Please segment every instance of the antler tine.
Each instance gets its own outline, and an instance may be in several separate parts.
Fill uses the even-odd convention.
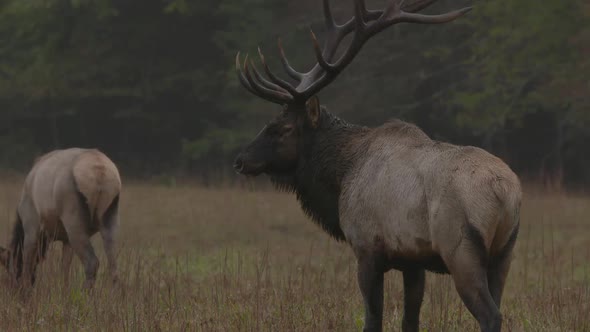
[[[355,34],[361,33],[364,29],[366,25],[365,20],[365,14],[366,10],[364,0],[356,0],[354,1],[355,9],[355,17],[356,30]]]
[[[364,33],[367,27],[367,22],[365,16],[369,13],[366,9],[364,0],[354,0],[355,16],[342,26],[338,26],[332,31],[330,31],[324,50],[323,55],[319,50],[319,44],[312,30],[311,32],[316,56],[319,65],[326,73],[322,73],[314,69],[308,74],[320,76],[317,80],[306,87],[302,94],[306,96],[310,95],[321,89],[331,82],[338,74],[342,70],[347,66],[358,52],[366,40]],[[328,63],[335,54],[340,43],[346,35],[354,30],[355,33],[352,42],[342,56],[332,64]]]
[[[270,79],[272,81],[282,90],[290,94],[291,96],[295,97],[299,94],[298,93],[295,88],[290,84],[277,76],[271,71],[261,50],[259,46],[258,50],[259,56],[264,69],[267,75]]]
[[[419,11],[429,6],[439,0],[420,0],[407,4],[403,3],[400,8],[407,13],[411,13]],[[367,22],[374,21],[380,18],[384,11],[382,10],[365,10],[365,21]],[[342,25],[338,27],[341,28],[343,34],[346,35],[354,31],[355,25],[355,19],[354,17]]]
[[[244,68],[245,76],[249,84],[258,95],[262,98],[276,103],[281,104],[289,103],[293,101],[293,97],[284,93],[266,88],[252,78],[252,74],[250,73],[250,69],[248,65],[248,55],[246,55],[244,62]],[[249,63],[253,66],[253,63]]]
[[[338,46],[345,36],[354,31],[356,26],[356,15],[350,19],[345,23],[341,25],[337,25],[334,20],[329,2],[331,0],[323,0],[324,15],[328,32],[326,43],[324,45],[323,54],[325,61],[330,61],[334,55]],[[380,19],[385,11],[382,10],[367,10],[364,0],[355,0],[355,12],[362,12],[363,21],[366,23]],[[418,0],[410,3],[406,3],[403,1],[399,5],[402,11],[409,13],[413,13],[421,10],[429,6],[439,0]],[[393,1],[389,4],[397,5],[397,1]]]
[[[421,10],[429,6],[439,0],[419,0],[409,3],[405,3],[401,4],[401,10],[407,13],[413,13]],[[339,35],[337,44],[342,40],[345,36],[354,31],[355,27],[355,17],[353,17],[345,23],[341,25],[337,25]],[[369,22],[377,20],[383,15],[384,10],[368,10],[364,7],[364,17],[366,22]],[[327,7],[330,11],[329,0],[324,0],[324,12]],[[327,56],[325,49],[324,51],[324,56]]]
[[[243,71],[242,70],[240,62],[240,52],[238,52],[236,56],[235,63],[236,72],[238,77],[239,81],[242,85],[245,88],[251,93],[259,97],[263,98],[263,96],[254,90],[250,85],[245,76]]]
[[[247,81],[249,86],[254,90],[256,94],[265,99],[266,99],[267,95],[264,92],[263,87],[262,87],[253,79],[248,66],[248,54],[246,54],[242,67],[243,69],[244,75]],[[272,101],[274,101],[274,97],[271,97]]]
[[[323,0],[323,5],[324,15],[326,27],[328,29],[332,29],[336,27],[337,26],[332,14],[332,13],[329,0]]]
[[[236,69],[240,83],[250,92],[255,95],[261,98],[275,102],[274,101],[274,99],[268,99],[265,95],[261,93],[252,86],[246,76],[243,69],[242,70],[242,66],[240,63],[240,52],[238,52],[236,56]]]
[[[355,2],[358,4],[360,16],[362,17],[363,21],[365,21],[366,14],[368,13],[368,9],[367,11],[366,6],[365,0],[356,0]]]
[[[250,66],[252,67],[252,71],[254,75],[254,78],[259,82],[265,87],[269,89],[279,91],[284,93],[288,93],[289,92],[285,89],[276,84],[265,79],[263,75],[259,72],[253,61],[250,61]]]
[[[344,37],[355,30],[359,25],[364,27],[368,21],[374,20],[381,16],[381,11],[370,11],[366,9],[364,0],[354,0],[355,12],[355,16],[342,25],[338,25],[334,22],[329,4],[329,0],[324,0],[324,11],[330,11],[324,16],[329,16],[333,24],[327,27],[327,35],[322,54],[325,61],[331,61]],[[318,61],[320,65],[322,64]]]
[[[252,60],[248,61],[247,57],[244,65],[246,73],[246,77],[255,90],[256,89],[261,93],[271,97],[275,99],[278,103],[282,104],[290,102],[294,99],[292,96],[286,93],[279,91],[267,88],[252,78],[250,71],[251,66],[255,74],[256,79],[262,76],[257,70]]]
[[[257,70],[253,63],[251,63],[255,78],[253,78],[248,65],[247,56],[242,70],[239,64],[239,52],[236,61],[236,66],[240,82],[251,92],[263,98],[279,103],[302,103],[326,86],[336,78],[344,68],[350,64],[366,42],[377,33],[392,25],[403,22],[427,24],[437,24],[449,22],[467,13],[472,8],[469,7],[438,15],[426,15],[414,13],[433,4],[436,0],[416,0],[411,3],[407,4],[405,0],[391,0],[384,10],[366,10],[365,0],[353,0],[355,15],[344,24],[338,25],[334,19],[329,0],[323,0],[324,17],[326,29],[325,42],[322,49],[314,32],[310,29],[312,41],[317,63],[310,71],[303,73],[298,72],[288,62],[280,38],[278,42],[281,61],[285,70],[289,76],[299,82],[296,87],[272,73],[260,48],[259,54],[266,73],[271,82],[264,79]],[[338,48],[343,39],[349,34],[355,32],[350,44],[338,59],[334,60]]]
[[[310,27],[310,32],[313,45],[315,54],[319,65],[325,70],[328,72],[332,72],[332,65],[327,62],[323,54],[316,36],[311,28]]]
[[[426,24],[440,24],[449,22],[454,20],[462,16],[468,12],[472,10],[472,7],[466,7],[461,9],[450,12],[444,14],[434,15],[427,15],[414,13],[400,12],[399,22],[415,23]]]
[[[280,58],[284,68],[288,75],[293,79],[299,82],[303,79],[303,73],[301,73],[297,71],[291,66],[290,66],[289,62],[286,57],[285,54],[284,50],[282,46],[282,42],[280,38],[279,38],[277,43],[280,55]]]
[[[401,7],[398,1],[397,0],[393,0],[388,3],[380,18],[377,20],[379,23],[383,23],[385,21],[389,18],[398,16],[401,12]],[[380,24],[374,24],[373,28],[377,27]]]
[[[470,11],[473,7],[468,7],[443,14],[437,15],[429,15],[413,13],[409,13],[402,10],[394,0],[385,10],[383,14],[375,23],[370,26],[368,35],[372,36],[390,26],[395,24],[404,22],[408,23],[431,24],[440,24],[452,21]],[[420,7],[424,8],[437,0],[429,0],[421,3]]]
[[[454,20],[467,12],[472,8],[467,8],[440,15],[425,15],[412,13],[412,11],[418,11],[434,3],[437,0],[421,0],[408,4],[403,0],[391,0],[383,11],[367,11],[364,0],[354,0],[355,16],[344,24],[328,29],[328,34],[323,53],[319,51],[319,44],[312,30],[312,40],[317,61],[317,65],[309,72],[304,75],[305,79],[300,84],[297,89],[302,97],[306,98],[316,93],[335,79],[342,70],[351,63],[362,47],[373,35],[394,24],[404,22],[430,24],[444,23]],[[354,31],[353,40],[337,61],[332,59],[344,37]],[[331,11],[324,14],[327,20],[333,21]],[[329,10],[328,0],[324,0],[324,10]]]

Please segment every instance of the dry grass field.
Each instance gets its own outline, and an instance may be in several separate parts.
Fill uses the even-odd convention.
[[[90,294],[81,290],[83,278],[81,264],[75,259],[72,283],[65,287],[59,266],[61,244],[53,244],[38,274],[38,282],[28,298],[0,284],[0,331],[28,330],[177,331],[360,331],[363,323],[363,306],[356,282],[355,262],[349,249],[331,239],[303,215],[294,196],[275,192],[271,189],[210,189],[184,184],[173,187],[152,184],[128,183],[122,197],[119,260],[122,283],[117,287],[111,287],[104,272],[106,264],[99,235],[93,240],[102,263],[96,287]],[[502,307],[505,331],[590,331],[590,197],[526,192],[523,209],[521,229]],[[475,321],[460,301],[448,276],[429,274],[420,328],[424,331],[476,331]],[[400,273],[393,271],[386,274],[385,331],[398,331],[401,325],[403,292]],[[20,187],[20,179],[0,181],[0,244],[7,244]]]

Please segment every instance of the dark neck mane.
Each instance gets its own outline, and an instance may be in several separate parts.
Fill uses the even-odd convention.
[[[324,229],[328,233],[338,240],[346,240],[340,226],[338,207],[342,181],[352,167],[358,151],[359,138],[367,132],[367,128],[350,124],[322,109],[321,114],[320,127],[313,132],[305,135],[300,145],[300,158],[296,170],[290,174],[272,175],[271,180],[278,189],[295,193],[305,213]]]

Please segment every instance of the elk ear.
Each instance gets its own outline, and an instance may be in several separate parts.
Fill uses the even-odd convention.
[[[312,96],[306,103],[306,115],[307,121],[311,128],[317,128],[319,124],[320,116],[320,107],[319,98],[316,96]]]
[[[10,259],[10,251],[4,248],[0,247],[0,265],[5,266],[3,267],[8,267],[9,257]]]

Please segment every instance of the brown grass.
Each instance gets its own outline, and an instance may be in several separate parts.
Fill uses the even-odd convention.
[[[269,190],[207,189],[190,186],[169,187],[143,184],[128,184],[122,199],[122,216],[119,263],[124,287],[112,289],[106,280],[104,255],[99,237],[94,242],[102,264],[97,285],[90,295],[80,290],[83,278],[81,266],[76,260],[71,286],[64,286],[59,268],[60,244],[54,244],[38,274],[38,283],[29,297],[24,297],[3,286],[0,290],[0,330],[76,330],[137,331],[156,330],[237,331],[360,331],[363,323],[362,300],[356,284],[355,262],[349,249],[331,239],[303,215],[294,197]],[[590,198],[551,194],[527,193],[522,212],[522,226],[502,308],[505,319],[504,331],[590,331]],[[429,274],[420,327],[426,331],[474,331],[476,327],[474,320],[460,301],[449,277]],[[386,274],[385,330],[398,331],[401,325],[403,293],[399,271]],[[0,183],[0,212],[4,217],[0,229],[0,242],[7,243],[21,182],[12,180]]]

